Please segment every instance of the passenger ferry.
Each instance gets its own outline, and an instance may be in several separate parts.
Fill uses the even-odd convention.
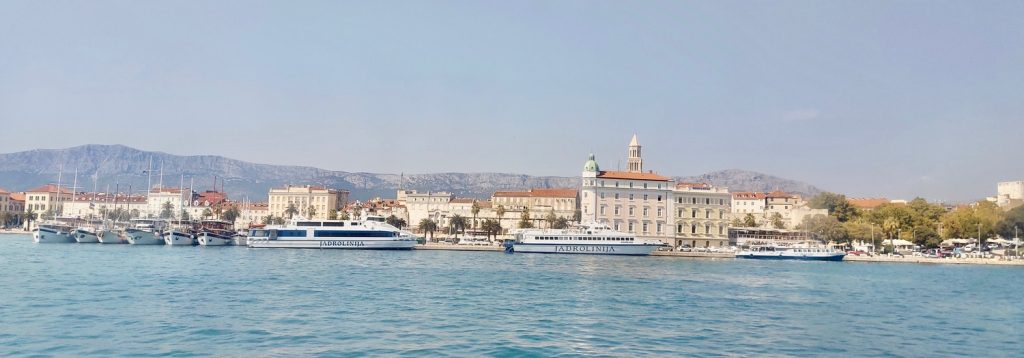
[[[786,260],[803,260],[826,261],[842,261],[845,255],[842,251],[832,249],[807,247],[808,248],[798,247],[762,246],[760,247],[754,247],[748,250],[742,250],[736,254],[736,258],[759,259]]]
[[[278,226],[270,226],[250,230],[247,242],[249,247],[256,248],[308,248],[331,249],[410,249],[414,248],[417,242],[415,238],[404,234],[399,229],[384,222],[384,218],[371,216],[362,221],[342,220],[317,220],[295,219],[286,225]]]
[[[648,255],[657,248],[664,246],[662,242],[647,242],[636,239],[634,235],[615,231],[604,224],[590,223],[567,229],[523,229],[514,234],[515,239],[505,244],[505,252],[584,254],[623,255]]]

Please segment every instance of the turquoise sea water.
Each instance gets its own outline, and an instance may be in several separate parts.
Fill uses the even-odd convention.
[[[361,356],[365,355],[536,356],[577,355],[643,356],[1020,356],[1024,350],[1024,269],[1011,267],[680,259],[676,258],[509,254],[487,252],[302,250],[73,244],[35,245],[28,236],[0,235],[0,355],[111,356]]]

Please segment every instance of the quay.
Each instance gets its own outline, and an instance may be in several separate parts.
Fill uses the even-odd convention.
[[[462,245],[440,244],[421,244],[414,247],[417,250],[433,250],[456,251],[486,251],[503,252],[504,250],[501,246],[485,245]]]
[[[932,258],[916,256],[907,256],[903,257],[893,256],[868,256],[846,255],[843,261],[848,262],[901,263],[936,264],[959,264],[982,265],[1024,266],[1024,259],[979,258]]]

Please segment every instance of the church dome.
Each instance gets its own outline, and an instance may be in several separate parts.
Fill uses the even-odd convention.
[[[600,171],[599,167],[595,159],[595,158],[594,154],[590,153],[589,157],[584,166],[583,172],[596,172]]]

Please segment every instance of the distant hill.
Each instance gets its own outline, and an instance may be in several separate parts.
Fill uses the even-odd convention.
[[[147,179],[146,171],[151,157],[153,161],[153,185],[159,182],[159,166],[163,164],[164,186],[177,187],[184,173],[186,188],[190,178],[195,178],[195,189],[199,191],[212,189],[213,177],[219,178],[231,198],[240,199],[247,197],[254,201],[266,201],[268,189],[289,184],[321,184],[330,187],[351,190],[353,199],[362,200],[374,197],[393,197],[402,180],[401,175],[334,171],[310,167],[258,164],[211,155],[185,156],[139,150],[121,145],[86,145],[63,149],[40,149],[0,155],[0,187],[21,192],[46,183],[56,183],[62,163],[64,167],[62,185],[71,185],[75,168],[78,168],[78,186],[80,191],[91,191],[93,184],[92,175],[97,174],[97,188],[101,191],[114,189],[117,182],[124,192],[129,184],[134,191],[144,191]],[[495,191],[534,188],[579,187],[579,177],[534,176],[506,173],[435,173],[431,174],[405,174],[403,187],[422,191],[450,191],[459,196],[487,198]],[[759,173],[733,169],[691,177],[676,178],[685,181],[703,181],[727,186],[734,191],[778,189],[812,195],[821,191],[812,185]]]

